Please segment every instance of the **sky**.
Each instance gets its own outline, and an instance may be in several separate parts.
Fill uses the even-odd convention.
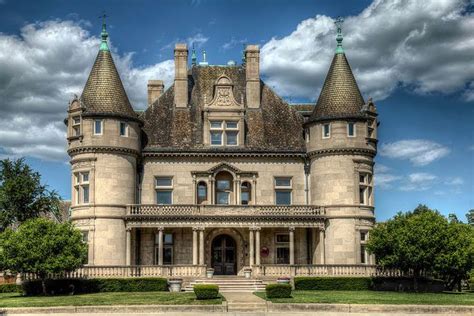
[[[454,213],[463,221],[467,211],[474,208],[474,3],[468,0],[377,0],[373,1],[255,0],[250,1],[220,0],[153,1],[149,0],[122,1],[112,0],[54,0],[48,1],[0,0],[0,158],[24,158],[41,174],[44,182],[66,199],[70,199],[70,169],[66,152],[66,130],[63,122],[69,102],[75,94],[80,95],[98,50],[101,25],[100,15],[105,11],[114,59],[131,102],[137,110],[146,107],[146,82],[150,79],[163,79],[167,88],[172,82],[174,73],[173,48],[176,42],[194,43],[200,59],[204,49],[210,64],[226,64],[230,59],[240,63],[243,44],[258,44],[261,49],[261,75],[263,80],[289,102],[313,102],[317,99],[333,56],[336,43],[334,21],[339,16],[343,17],[344,49],[364,98],[373,97],[379,113],[379,147],[375,170],[375,203],[377,220],[384,221],[400,211],[413,210],[420,202],[445,214]]]

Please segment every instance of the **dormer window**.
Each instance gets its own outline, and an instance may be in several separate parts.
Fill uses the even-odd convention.
[[[238,146],[239,125],[239,121],[231,121],[217,120],[215,121],[210,121],[210,142],[211,146]]]
[[[330,138],[330,134],[331,130],[330,129],[331,125],[328,123],[324,124],[323,123],[322,134],[322,138]]]

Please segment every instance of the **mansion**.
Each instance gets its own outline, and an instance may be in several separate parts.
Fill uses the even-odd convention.
[[[343,49],[341,31],[339,26],[335,54],[316,104],[288,104],[261,80],[259,67],[260,51],[257,45],[246,46],[241,64],[214,65],[198,61],[193,49],[190,59],[187,44],[176,44],[174,51],[175,72],[174,83],[166,89],[160,79],[148,81],[148,107],[143,111],[134,110],[124,88],[107,43],[108,33],[103,24],[100,49],[81,96],[70,101],[66,120],[68,147],[71,165],[72,195],[71,220],[82,233],[89,246],[87,267],[104,268],[142,267],[158,275],[199,276],[211,267],[216,275],[242,275],[245,269],[252,269],[253,275],[287,275],[294,266],[307,274],[318,269],[373,266],[374,260],[364,247],[375,221],[373,175],[374,159],[377,149],[377,110],[371,99],[364,101]]]

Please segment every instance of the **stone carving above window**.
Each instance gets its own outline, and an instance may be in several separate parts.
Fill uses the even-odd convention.
[[[209,108],[221,108],[232,109],[243,108],[243,104],[238,103],[235,99],[233,92],[233,84],[230,78],[224,75],[223,75],[217,79],[214,85],[214,90],[213,99],[209,103],[205,101],[204,107]]]

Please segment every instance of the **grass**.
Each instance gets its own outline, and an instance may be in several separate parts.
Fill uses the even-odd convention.
[[[62,306],[80,306],[103,305],[198,305],[221,304],[222,298],[207,300],[196,300],[195,293],[147,292],[109,292],[107,293],[100,293],[76,295],[58,296],[23,296],[17,293],[0,293],[0,307],[39,307]]]
[[[391,292],[373,291],[292,291],[292,298],[267,299],[275,303],[319,303],[354,304],[413,304],[436,305],[474,305],[474,293],[414,293]],[[265,292],[257,292],[254,294],[266,300]]]

